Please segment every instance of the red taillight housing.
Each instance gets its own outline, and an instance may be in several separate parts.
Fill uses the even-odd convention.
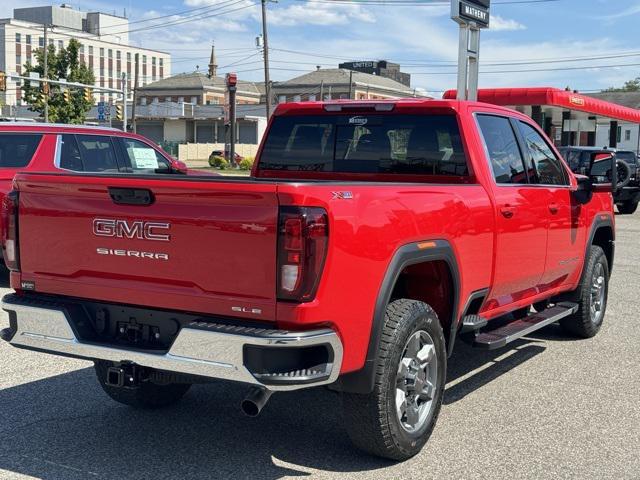
[[[18,231],[18,202],[19,196],[17,191],[10,191],[4,198],[2,206],[2,247],[5,264],[8,269],[14,271],[19,271],[19,254]]]
[[[298,207],[286,206],[280,208],[278,234],[277,293],[278,299],[302,302],[312,301],[315,295],[325,261],[328,239],[328,218],[325,209],[314,207]]]

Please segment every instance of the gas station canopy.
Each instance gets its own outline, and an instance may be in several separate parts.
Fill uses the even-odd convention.
[[[478,90],[478,101],[512,108],[531,117],[557,145],[568,146],[591,146],[608,144],[608,147],[616,148],[621,140],[621,128],[618,124],[636,124],[640,127],[640,110],[609,102],[572,91],[546,87],[536,87],[534,88],[503,88]],[[456,90],[450,90],[444,93],[444,99],[456,99]]]
[[[538,88],[514,88],[480,89],[478,93],[478,101],[503,106],[543,106],[554,107],[584,113],[598,117],[604,117],[613,120],[640,124],[640,110],[611,103],[570,91],[546,87]],[[444,99],[456,99],[456,90],[450,90],[444,93]]]

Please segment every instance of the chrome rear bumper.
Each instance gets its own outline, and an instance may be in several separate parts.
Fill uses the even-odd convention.
[[[292,390],[333,383],[338,377],[342,361],[343,351],[341,342],[336,332],[330,329],[322,329],[300,332],[254,328],[201,321],[194,321],[182,328],[166,353],[139,351],[102,344],[83,342],[75,333],[67,311],[53,302],[45,307],[24,302],[14,295],[7,295],[2,302],[2,308],[9,313],[11,329],[10,343],[17,347],[86,359],[133,363],[142,366],[160,370],[210,378],[243,382],[260,386],[270,390]],[[323,346],[328,350],[328,361],[318,366],[287,371],[252,373],[245,363],[245,350],[247,346],[283,349]]]

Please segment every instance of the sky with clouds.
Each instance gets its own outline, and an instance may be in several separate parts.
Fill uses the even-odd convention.
[[[636,45],[640,11],[640,0],[554,0],[537,3],[523,3],[494,0],[491,28],[482,32],[480,85],[484,87],[515,86],[568,86],[583,91],[596,90],[623,83],[640,75],[640,47]],[[401,64],[404,71],[412,74],[412,86],[432,92],[444,90],[455,86],[458,39],[458,27],[450,18],[450,7],[439,2],[428,6],[373,5],[368,2],[280,0],[268,3],[269,29],[272,65],[271,75],[274,80],[288,79],[320,66],[335,68],[340,61],[387,59]],[[71,0],[73,7],[85,10],[100,10],[121,15],[125,12],[132,23],[131,43],[169,52],[173,55],[172,74],[206,68],[211,42],[215,41],[220,72],[237,71],[240,78],[257,81],[263,78],[261,55],[255,48],[255,38],[261,31],[259,0]],[[0,15],[11,16],[12,2],[1,2]],[[43,5],[47,1],[21,0],[20,6]],[[199,10],[173,15],[198,8]]]

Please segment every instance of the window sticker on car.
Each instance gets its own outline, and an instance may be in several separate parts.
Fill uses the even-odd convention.
[[[136,164],[132,167],[140,169],[155,169],[159,168],[158,162],[156,154],[154,149],[148,148],[138,148],[134,147],[131,148],[132,158],[134,164]]]

